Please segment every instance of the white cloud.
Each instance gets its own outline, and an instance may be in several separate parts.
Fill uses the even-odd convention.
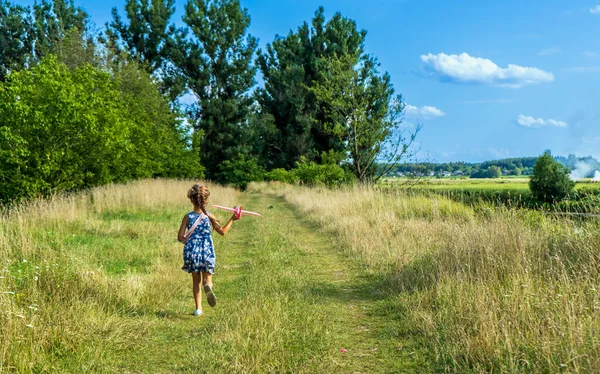
[[[532,67],[525,67],[513,64],[509,64],[507,68],[501,68],[489,59],[473,57],[465,53],[459,55],[440,53],[436,55],[430,53],[426,55],[419,56],[425,65],[425,69],[436,75],[443,81],[447,81],[463,83],[473,83],[486,84],[505,87],[518,88],[526,85],[546,82],[550,82],[554,80],[554,74]]]
[[[427,106],[419,107],[407,104],[405,108],[405,112],[406,116],[411,118],[426,119],[431,119],[439,117],[442,117],[446,115],[444,112],[437,108],[432,106]]]
[[[562,121],[558,121],[553,119],[549,119],[545,120],[541,118],[536,118],[529,116],[519,115],[517,119],[517,123],[522,126],[531,128],[552,127],[566,127],[568,124]]]
[[[596,5],[595,7],[589,9],[590,13],[595,14],[600,14],[600,5]]]
[[[547,56],[551,55],[558,54],[561,52],[560,48],[556,47],[552,47],[550,48],[544,49],[539,52],[538,53],[539,56]]]

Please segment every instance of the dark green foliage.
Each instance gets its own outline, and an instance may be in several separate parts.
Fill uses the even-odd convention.
[[[265,171],[262,167],[260,167],[255,159],[246,159],[244,155],[240,154],[235,158],[230,160],[225,160],[221,165],[220,169],[221,171],[218,176],[219,180],[226,184],[232,185],[243,190],[245,190],[250,182],[263,180]]]
[[[343,17],[338,13],[329,21],[325,21],[323,8],[319,8],[311,24],[305,23],[295,32],[291,32],[285,37],[277,37],[267,48],[266,52],[259,52],[258,62],[265,81],[265,88],[257,90],[257,99],[261,107],[261,112],[271,114],[277,133],[266,145],[264,150],[267,168],[292,168],[303,156],[309,160],[319,160],[320,155],[331,150],[345,153],[345,147],[339,138],[331,136],[326,130],[323,115],[324,106],[322,102],[318,102],[311,90],[315,82],[319,82],[323,77],[320,73],[323,63],[335,56],[357,61],[363,52],[366,31],[358,29],[355,22]]]
[[[335,58],[323,63],[321,68],[323,77],[320,82],[315,83],[311,90],[315,95],[323,110],[325,120],[323,128],[329,134],[347,145],[347,150],[354,175],[361,184],[373,183],[395,167],[401,159],[411,155],[411,146],[420,128],[406,138],[400,127],[402,123],[401,117],[404,107],[401,95],[395,96],[390,76],[386,73],[380,74],[378,70],[379,64],[373,56],[364,56],[357,62],[351,57],[340,59]]]
[[[116,8],[112,8],[113,21],[107,25],[107,33],[111,47],[119,51],[125,51],[137,60],[148,72],[153,73],[164,66],[168,48],[168,40],[175,30],[169,25],[169,21],[175,11],[174,0],[126,0],[125,9],[129,23],[127,24],[121,19]]]
[[[499,166],[493,165],[485,169],[486,170],[481,170],[471,175],[471,178],[498,178],[502,177],[502,171]]]
[[[298,178],[294,170],[288,170],[281,168],[277,168],[265,173],[263,178],[267,181],[276,181],[290,184],[294,184],[299,182]]]
[[[180,30],[176,38],[177,51],[173,56],[173,63],[186,78],[188,89],[195,94],[198,102],[191,106],[190,113],[195,129],[203,133],[201,144],[201,162],[205,166],[208,178],[225,182],[222,166],[223,161],[235,159],[238,154],[248,154],[251,150],[251,146],[247,145],[246,131],[252,100],[248,92],[254,84],[255,68],[251,65],[257,43],[255,38],[247,34],[250,18],[247,10],[242,8],[238,0],[190,0],[186,5],[184,21],[189,28],[190,36],[186,30]]]
[[[350,184],[354,181],[354,177],[351,171],[343,168],[336,164],[318,164],[313,161],[308,161],[302,157],[301,161],[296,164],[296,168],[290,171],[293,176],[293,180],[296,180],[302,184],[315,186],[324,185],[332,187],[339,186],[346,184]]]
[[[56,53],[57,46],[75,29],[82,37],[87,30],[89,22],[89,16],[83,9],[75,6],[73,0],[43,0],[33,6],[34,27],[35,41],[34,51],[35,56],[38,60],[51,53]]]
[[[534,167],[534,174],[530,181],[530,189],[533,195],[537,200],[552,203],[566,198],[573,190],[576,183],[569,178],[569,169],[559,163],[548,153],[545,153],[538,158]]]
[[[18,5],[14,5],[6,1],[0,1],[0,81],[4,81],[9,72],[23,68],[27,63],[33,52],[34,37],[33,32],[32,19],[27,8]]]
[[[139,62],[148,73],[160,76],[161,91],[173,100],[180,96],[184,90],[185,83],[183,78],[179,75],[170,62],[170,57],[174,50],[173,38],[176,31],[175,26],[169,22],[175,11],[174,0],[126,0],[125,8],[127,23],[120,17],[116,8],[112,9],[112,22],[107,25],[108,47],[120,54],[124,53]]]
[[[432,172],[436,175],[446,172],[451,172],[461,171],[464,175],[476,178],[488,178],[485,172],[492,166],[496,166],[500,168],[503,175],[531,175],[537,157],[524,157],[522,158],[512,158],[497,160],[487,161],[480,163],[454,162],[448,163],[438,163],[428,162],[408,163],[399,165],[392,173],[417,174],[427,175]]]
[[[61,58],[67,54],[73,59],[87,58],[86,62],[90,62],[90,57],[94,50],[92,38],[85,37],[89,21],[88,15],[80,8],[75,6],[72,0],[43,0],[34,4],[33,9],[17,5],[13,5],[6,1],[0,1],[0,81],[4,81],[8,72],[17,71],[37,63],[45,56],[51,53],[60,56],[62,61],[71,61]],[[75,42],[81,44],[77,53],[69,53]],[[76,60],[74,60],[69,66],[75,64]]]

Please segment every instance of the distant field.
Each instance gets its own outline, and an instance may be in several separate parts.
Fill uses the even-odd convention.
[[[546,204],[538,202],[533,198],[529,189],[529,178],[510,178],[488,179],[448,178],[441,179],[435,178],[409,179],[405,178],[392,178],[386,179],[379,183],[379,187],[384,191],[399,190],[428,195],[433,194],[444,196],[456,201],[472,205],[477,205],[484,202],[499,206],[530,208],[572,214],[589,213],[600,214],[600,183],[584,180],[576,183],[576,193],[568,199],[556,204]]]
[[[509,190],[521,193],[529,193],[529,178],[510,178],[488,179],[449,178],[444,179],[432,178],[415,179],[401,178],[388,178],[380,182],[380,186],[419,189],[428,189],[457,190],[472,191]],[[600,189],[600,183],[592,182],[589,180],[577,182],[576,189],[586,189],[591,188],[596,189]]]

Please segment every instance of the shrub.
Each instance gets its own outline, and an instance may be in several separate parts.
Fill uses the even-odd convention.
[[[354,178],[350,171],[347,170],[336,164],[329,164],[321,165],[314,162],[307,162],[303,157],[301,161],[296,163],[296,168],[291,171],[301,183],[308,185],[315,185],[338,186],[344,184],[348,184],[353,182]]]
[[[538,158],[534,166],[534,174],[530,182],[530,189],[533,195],[537,200],[550,203],[559,201],[567,197],[574,189],[576,183],[569,178],[569,171],[566,167],[555,161],[549,153],[545,153]]]
[[[292,184],[298,183],[298,178],[296,174],[293,170],[291,171],[281,168],[277,168],[265,173],[264,178],[268,181],[277,181]]]
[[[217,174],[218,182],[234,186],[243,190],[247,189],[248,183],[255,181],[262,181],[264,177],[265,172],[263,168],[259,166],[256,159],[246,159],[243,154],[239,154],[238,157],[232,160],[225,160],[220,166],[221,172]]]

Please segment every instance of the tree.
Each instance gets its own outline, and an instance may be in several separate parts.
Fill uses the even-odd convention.
[[[373,183],[396,167],[401,159],[410,156],[412,145],[419,130],[419,126],[407,138],[401,128],[404,105],[401,95],[395,96],[390,76],[386,73],[381,75],[378,70],[379,64],[372,56],[363,56],[358,64],[354,65],[356,61],[350,56],[328,60],[323,64],[322,78],[312,89],[317,99],[322,105],[325,121],[324,130],[346,143],[352,170],[359,183]]]
[[[173,63],[186,78],[188,89],[196,96],[197,102],[190,107],[189,115],[193,120],[196,131],[202,131],[203,135],[200,147],[202,151],[202,164],[206,167],[207,177],[220,181],[221,171],[220,165],[226,160],[232,160],[240,154],[248,154],[251,148],[245,141],[245,137],[252,101],[249,92],[255,82],[254,78],[256,70],[252,63],[257,44],[257,39],[246,33],[251,21],[247,9],[242,9],[238,0],[190,0],[186,5],[184,21],[191,32],[190,36],[186,30],[179,30],[176,39],[177,50],[173,55]]]
[[[262,114],[269,114],[272,118],[276,134],[269,137],[264,150],[264,158],[268,161],[266,168],[292,168],[302,158],[321,161],[321,155],[330,151],[344,152],[345,147],[339,138],[331,136],[323,127],[325,122],[322,116],[324,103],[318,102],[310,89],[321,77],[319,72],[323,61],[337,56],[341,58],[346,56],[358,60],[364,49],[365,30],[359,30],[355,22],[337,13],[326,23],[322,6],[315,14],[311,24],[305,23],[295,32],[291,32],[285,37],[277,36],[264,52],[260,51],[257,61],[263,75],[265,83],[264,88],[257,90],[257,98]]]
[[[12,71],[19,70],[26,66],[33,53],[34,37],[32,19],[27,8],[18,5],[14,5],[6,1],[0,1],[0,82],[5,80],[8,73]]]
[[[495,165],[492,165],[487,169],[485,173],[487,178],[500,178],[502,175],[502,171],[500,167]]]
[[[125,7],[127,22],[120,17],[116,8],[112,9],[112,22],[106,25],[108,40],[108,46],[119,54],[125,53],[140,63],[147,72],[160,78],[161,84],[161,91],[173,101],[179,97],[184,89],[184,81],[170,62],[170,56],[175,47],[173,40],[176,29],[170,21],[175,11],[174,0],[126,0]]]
[[[203,178],[203,171],[197,156],[198,148],[194,147],[193,140],[189,134],[191,129],[180,119],[181,115],[170,108],[168,100],[160,93],[158,84],[154,82],[150,74],[135,62],[123,61],[113,66],[112,73],[121,93],[121,102],[127,110],[125,117],[131,119],[130,126],[130,139],[132,146],[127,155],[127,169],[121,172],[129,179],[152,177],[186,177]]]
[[[85,36],[88,30],[89,16],[80,8],[75,6],[72,0],[44,0],[35,3],[33,9],[11,4],[5,1],[0,1],[0,81],[4,81],[9,72],[32,66],[52,52],[71,67],[80,66],[85,63],[92,62],[95,54],[94,42],[92,36]]]
[[[35,38],[34,51],[35,57],[38,61],[48,54],[56,52],[56,48],[73,30],[77,30],[82,39],[89,26],[89,15],[81,8],[75,6],[73,0],[43,0],[39,3],[35,3],[33,7],[34,27]]]
[[[534,166],[533,175],[529,183],[530,189],[533,195],[537,200],[552,203],[566,198],[573,190],[576,183],[569,178],[569,169],[554,160],[550,153],[547,152],[538,158]]]
[[[4,201],[50,194],[62,191],[108,183],[118,179],[113,170],[128,167],[122,162],[130,148],[129,127],[119,100],[119,93],[110,80],[109,74],[97,70],[88,65],[72,72],[54,57],[49,56],[32,69],[12,73],[7,81],[0,86],[0,114],[3,140],[10,148],[0,161],[1,174],[0,200]],[[11,155],[16,160],[10,161]]]
[[[178,114],[171,112],[168,101],[162,96],[148,74],[134,63],[120,64],[118,70],[98,69],[89,64],[71,70],[51,54],[30,70],[23,70],[9,74],[7,81],[0,84],[0,202],[13,201],[110,183],[157,176],[176,177],[200,177],[202,171],[199,167],[197,155],[186,134],[188,130],[177,121]]]

